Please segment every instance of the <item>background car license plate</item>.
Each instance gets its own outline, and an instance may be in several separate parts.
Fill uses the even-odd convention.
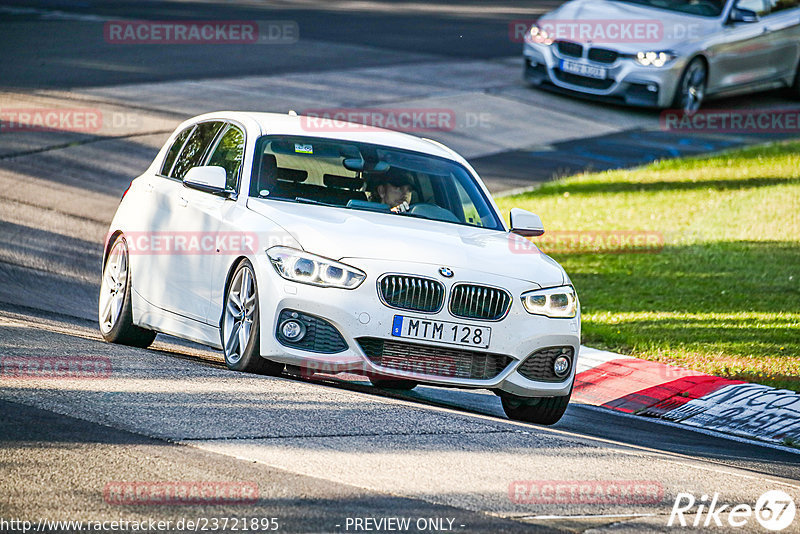
[[[607,72],[605,68],[564,60],[561,60],[560,67],[563,72],[599,79],[606,79],[607,75]]]
[[[487,327],[440,321],[428,319],[395,315],[393,321],[392,336],[461,345],[483,348],[488,348],[491,334],[491,328]]]

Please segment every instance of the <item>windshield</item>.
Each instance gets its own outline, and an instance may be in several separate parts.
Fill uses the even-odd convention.
[[[716,17],[720,16],[723,10],[725,1],[721,0],[616,0],[623,2],[688,14],[707,17]]]
[[[249,194],[254,197],[324,205],[349,209],[379,212],[391,215],[423,218],[439,221],[498,230],[503,230],[502,224],[484,194],[468,171],[458,163],[428,155],[363,143],[315,138],[277,136],[266,136],[259,139]]]

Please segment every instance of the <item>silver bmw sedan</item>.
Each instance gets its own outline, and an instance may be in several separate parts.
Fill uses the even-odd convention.
[[[572,0],[537,20],[525,36],[524,53],[524,78],[531,84],[637,106],[679,109],[690,112],[698,110],[706,98],[788,87],[795,97],[800,97],[798,66],[800,59],[800,0]]]

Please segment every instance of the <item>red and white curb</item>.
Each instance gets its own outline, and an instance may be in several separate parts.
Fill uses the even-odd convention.
[[[780,390],[766,386],[714,376],[691,370],[581,346],[572,398],[575,402],[606,408],[634,416],[650,417],[673,424],[685,425],[705,432],[709,431],[768,442],[778,445],[800,445],[800,394],[787,390]],[[314,378],[368,384],[368,379],[361,375],[346,373],[330,374],[322,372],[314,374]]]
[[[657,418],[694,427],[782,444],[800,444],[800,394],[787,390],[780,390],[766,386],[718,377],[686,369],[581,346],[572,399],[578,402],[607,408],[634,415]]]

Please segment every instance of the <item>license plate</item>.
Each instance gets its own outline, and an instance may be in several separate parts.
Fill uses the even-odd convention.
[[[596,79],[607,79],[607,70],[604,68],[565,60],[561,60],[560,65],[560,69],[564,72]]]
[[[491,334],[491,328],[482,326],[469,325],[458,323],[432,320],[428,319],[395,315],[392,328],[392,336],[466,346],[482,348],[488,348]]]

